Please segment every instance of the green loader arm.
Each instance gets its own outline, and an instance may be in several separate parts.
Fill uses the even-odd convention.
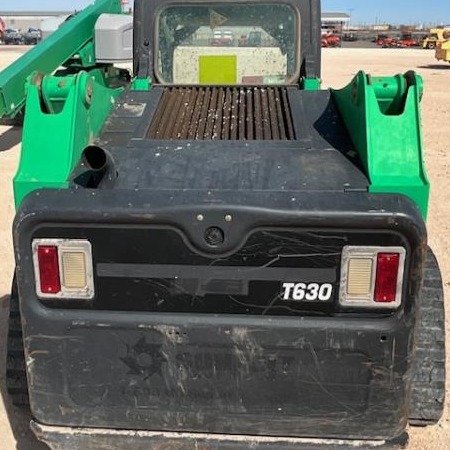
[[[94,3],[65,23],[45,40],[29,51],[0,73],[0,118],[7,116],[14,118],[25,105],[26,95],[26,83],[29,76],[35,72],[50,74],[70,59],[79,54],[89,45],[93,48],[95,23],[100,15],[106,13],[117,14],[122,12],[121,0],[98,0]],[[96,64],[92,57],[92,65]]]

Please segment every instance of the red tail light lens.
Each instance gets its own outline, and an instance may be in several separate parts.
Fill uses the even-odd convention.
[[[400,255],[397,253],[379,253],[377,257],[377,265],[374,301],[378,303],[392,303],[396,301],[397,295],[397,290]]]
[[[52,294],[57,294],[61,291],[61,287],[59,271],[58,252],[58,248],[55,246],[38,246],[38,260],[40,284],[41,293]]]

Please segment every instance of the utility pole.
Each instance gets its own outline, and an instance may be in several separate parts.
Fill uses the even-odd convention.
[[[352,20],[352,14],[355,9],[353,8],[351,8],[347,10],[349,14],[349,19],[347,29],[347,31],[350,31],[350,28]]]

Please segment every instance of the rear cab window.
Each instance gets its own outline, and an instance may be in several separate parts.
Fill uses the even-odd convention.
[[[257,3],[253,4],[231,3],[225,3],[170,5],[161,10],[157,18],[155,64],[158,81],[163,84],[190,85],[280,85],[292,83],[299,72],[299,13],[293,7],[285,4]]]

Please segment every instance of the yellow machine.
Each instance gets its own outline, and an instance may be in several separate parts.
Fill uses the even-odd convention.
[[[423,40],[422,44],[423,48],[428,49],[435,49],[437,46],[437,44],[444,41],[444,33],[450,31],[450,28],[446,27],[447,28],[435,28],[430,30],[430,34]]]
[[[445,61],[450,62],[450,30],[448,30],[443,32],[443,41],[437,43],[436,52],[436,59],[439,61]]]

